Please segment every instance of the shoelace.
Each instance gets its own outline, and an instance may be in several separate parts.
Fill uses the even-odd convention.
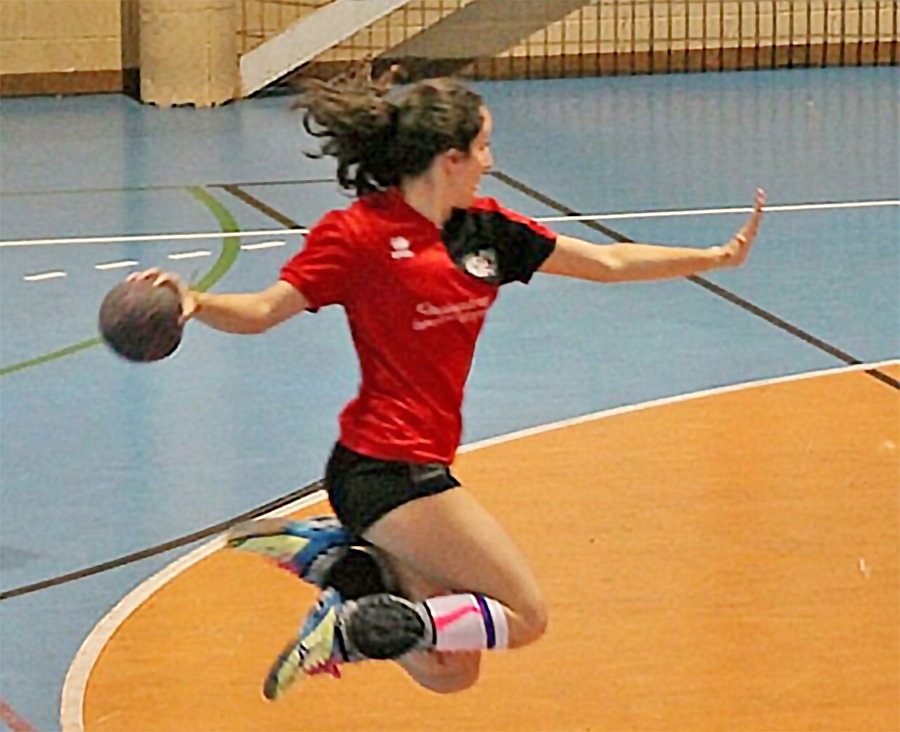
[[[304,673],[309,676],[323,674],[328,674],[335,678],[340,679],[341,675],[340,664],[342,661],[336,657],[333,649],[328,657],[311,668],[305,668]],[[316,604],[315,612],[320,613],[325,607],[325,603],[324,599],[320,597]]]
[[[326,673],[337,679],[342,678],[339,662],[332,658],[330,658],[316,667],[306,672],[309,676]]]

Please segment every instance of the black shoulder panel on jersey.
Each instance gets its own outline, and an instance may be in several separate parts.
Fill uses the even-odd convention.
[[[451,257],[458,266],[470,275],[486,281],[501,284],[517,281],[527,283],[555,248],[555,240],[530,226],[527,222],[512,220],[499,211],[456,209],[442,230],[442,239]]]

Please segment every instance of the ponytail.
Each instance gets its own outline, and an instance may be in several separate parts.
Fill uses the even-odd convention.
[[[436,156],[452,149],[467,151],[481,129],[481,97],[457,81],[446,78],[425,80],[403,86],[369,78],[368,73],[343,75],[327,82],[312,80],[305,81],[294,108],[303,109],[303,127],[309,134],[322,140],[319,153],[307,153],[311,158],[334,157],[337,161],[337,179],[343,188],[354,191],[357,196],[399,185],[402,179],[425,173]]]

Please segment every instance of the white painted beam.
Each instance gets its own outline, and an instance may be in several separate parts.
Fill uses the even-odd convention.
[[[243,55],[240,60],[241,96],[246,97],[293,71],[339,43],[397,9],[407,4],[411,0],[332,0],[334,1],[299,19],[280,34]]]
[[[384,56],[399,59],[411,57],[436,60],[490,58],[507,50],[532,35],[596,0],[475,0],[456,12],[449,15],[410,38],[385,52]]]

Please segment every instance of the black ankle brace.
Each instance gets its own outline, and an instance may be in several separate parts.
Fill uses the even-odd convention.
[[[345,614],[342,619],[343,639],[345,644],[350,645],[348,656],[355,650],[369,659],[393,659],[419,648],[430,647],[431,628],[429,620],[416,605],[402,598],[387,594],[369,595],[347,604]]]

